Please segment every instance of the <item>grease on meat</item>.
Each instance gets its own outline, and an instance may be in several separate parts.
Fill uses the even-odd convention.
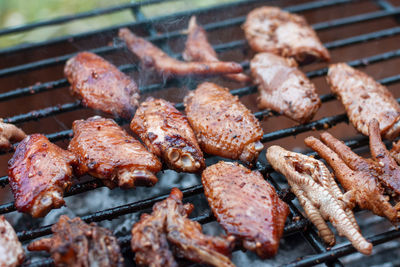
[[[12,147],[11,143],[22,141],[26,136],[26,134],[19,128],[12,124],[6,123],[5,124],[1,118],[0,121],[0,150],[8,150]]]
[[[44,135],[38,134],[34,134],[25,138],[18,146],[12,158],[9,162],[8,174],[11,188],[14,195],[15,205],[18,211],[28,213],[35,217],[43,217],[53,208],[58,208],[64,205],[63,195],[65,190],[71,186],[72,166],[76,164],[76,157],[71,153],[58,147],[50,142]]]
[[[12,226],[7,221],[4,216],[0,216],[0,267],[15,267],[20,265],[24,261],[25,255],[24,250]]]
[[[204,187],[204,192],[215,217],[228,234],[233,236],[241,240],[244,248],[254,251],[259,256],[263,258],[272,257],[277,253],[280,239],[283,233],[285,221],[289,212],[288,206],[278,196],[272,186],[267,183],[259,172],[250,170],[236,163],[230,163],[222,161],[203,170],[202,179],[202,183]]]
[[[71,93],[81,99],[83,104],[92,108],[102,110],[102,111],[128,119],[133,117],[135,110],[138,105],[139,91],[136,83],[125,74],[121,72],[118,68],[101,57],[89,52],[82,52],[67,61],[64,69],[64,73],[71,85]]]
[[[285,58],[269,53],[259,53],[251,61],[250,66],[252,75],[260,93],[258,104],[259,108],[267,109],[271,109],[301,123],[309,122],[322,104],[316,92],[314,84],[297,68],[297,64],[293,59]]]
[[[228,89],[209,82],[206,82],[199,85],[195,91],[189,93],[184,100],[185,110],[189,121],[196,135],[198,142],[205,153],[216,155],[232,159],[239,159],[250,165],[258,156],[263,147],[260,141],[263,135],[263,131],[258,120],[255,117],[239,100],[237,96],[233,96]]]
[[[161,164],[157,158],[152,154],[137,140],[129,135],[112,120],[97,116],[84,120],[80,120],[74,121],[73,126],[74,136],[71,141],[68,148],[70,151],[77,155],[79,165],[76,170],[78,175],[82,175],[88,173],[93,176],[102,179],[105,184],[111,188],[118,186],[125,188],[130,188],[138,185],[153,186],[157,181],[155,174],[161,170]]]
[[[169,102],[162,99],[157,99],[149,98],[144,102],[142,102],[136,113],[134,118],[131,122],[130,126],[133,132],[139,135],[149,150],[157,156],[162,158],[170,168],[178,171],[191,172],[196,172],[204,168],[204,158],[196,139],[195,135],[188,122],[186,117],[181,113]]]

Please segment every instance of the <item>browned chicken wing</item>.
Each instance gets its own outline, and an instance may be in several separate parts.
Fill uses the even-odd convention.
[[[266,6],[255,9],[249,13],[243,27],[247,41],[253,50],[257,52],[268,52],[287,57],[293,57],[300,62],[311,60],[317,58],[327,61],[331,59],[328,50],[323,46],[315,32],[308,24],[302,16],[286,12],[276,7],[270,7]]]
[[[385,138],[393,139],[399,135],[400,131],[400,106],[396,100],[386,87],[380,84],[366,74],[351,67],[344,63],[338,63],[330,66],[327,78],[333,92],[338,96],[345,108],[349,119],[358,131],[368,136],[368,123],[374,118],[380,122],[380,127],[381,133]]]
[[[162,158],[170,168],[178,171],[191,172],[196,172],[204,168],[204,158],[196,139],[195,135],[188,122],[186,117],[181,113],[169,102],[162,99],[158,99],[148,98],[146,101],[141,103],[130,126],[133,132],[139,135],[149,150],[157,156]]]
[[[212,83],[205,82],[199,85],[195,91],[189,93],[184,100],[185,108],[188,119],[196,135],[198,142],[205,153],[211,154],[233,159],[239,159],[247,164],[251,164],[258,156],[263,147],[260,141],[263,135],[263,131],[258,120],[255,117],[239,100],[237,96],[230,94],[228,89],[224,88]]]
[[[45,238],[33,242],[27,247],[31,251],[39,251],[43,250],[50,253],[56,266],[77,266],[87,267],[91,266],[106,267],[120,267],[124,266],[124,262],[117,239],[113,235],[109,230],[98,226],[94,223],[88,224],[82,221],[79,217],[71,219],[64,215],[62,215],[57,223],[52,226],[53,237]]]
[[[328,133],[326,132],[321,134],[321,141],[313,137],[309,137],[305,139],[306,145],[316,151],[332,168],[338,180],[346,192],[344,198],[348,205],[356,204],[362,209],[370,210],[377,215],[388,218],[393,223],[397,223],[399,219],[397,208],[392,206],[389,201],[389,197],[384,194],[384,188],[379,184],[377,176],[384,175],[384,170],[377,164],[371,160],[367,160],[357,155],[345,144]]]
[[[306,76],[306,75],[297,68],[297,64],[292,58],[285,58],[269,53],[259,53],[251,61],[250,66],[252,75],[260,93],[258,104],[259,108],[267,109],[271,109],[284,115],[298,122],[303,123],[310,121],[319,108],[321,104],[314,85]]]
[[[24,249],[23,249],[13,228],[7,221],[4,216],[0,216],[0,267],[15,267],[21,265],[25,257]]]
[[[153,186],[157,181],[155,174],[161,170],[161,164],[155,156],[146,150],[144,146],[137,140],[128,134],[111,119],[106,119],[98,116],[94,116],[86,120],[80,120],[74,121],[73,126],[74,136],[71,141],[68,148],[71,152],[75,153],[78,159],[79,164],[76,171],[79,176],[88,173],[93,176],[102,179],[107,186],[112,188],[118,185],[123,188],[130,188],[138,185]]]
[[[287,204],[280,200],[273,187],[267,183],[259,172],[250,170],[236,163],[231,163],[221,162],[206,168],[203,172],[202,177],[202,181],[204,188],[204,192],[215,217],[225,230],[227,234],[236,237],[241,240],[244,248],[254,251],[262,258],[271,257],[277,253],[280,239],[283,233],[285,221],[289,211]]]
[[[76,96],[82,99],[82,103],[86,106],[128,119],[131,119],[134,114],[135,110],[138,105],[139,91],[136,83],[125,74],[121,72],[118,68],[101,57],[89,52],[81,52],[74,57],[67,61],[64,69],[64,73],[71,85],[71,93]]]
[[[71,186],[72,166],[76,164],[76,159],[73,154],[51,143],[44,135],[38,134],[34,134],[25,138],[18,146],[12,158],[9,162],[9,167],[8,171],[10,184],[15,200],[15,206],[18,211],[28,213],[35,217],[43,217],[53,208],[58,208],[64,205],[63,195],[65,190]]]
[[[26,137],[26,134],[19,128],[12,124],[6,123],[5,124],[1,118],[0,121],[0,150],[9,150],[14,142],[18,142],[22,140]]]
[[[291,191],[296,195],[310,220],[317,228],[321,237],[328,245],[333,246],[335,243],[335,237],[325,221],[329,220],[338,231],[340,235],[346,236],[357,250],[362,253],[369,255],[372,251],[372,244],[367,241],[361,234],[353,213],[351,210],[353,205],[349,206],[343,201],[344,197],[330,172],[322,162],[313,158],[297,153],[288,151],[278,146],[270,146],[267,151],[267,158],[272,167],[284,175],[288,181]]]
[[[182,257],[190,260],[196,262],[208,264],[215,266],[234,266],[227,256],[230,252],[233,240],[232,238],[226,238],[207,236],[202,233],[202,228],[200,224],[187,218],[193,209],[193,204],[187,204],[183,205],[182,201],[183,195],[179,189],[173,188],[169,197],[162,201],[155,204],[151,215],[146,214],[142,215],[141,220],[133,226],[131,246],[135,254],[136,263],[141,265],[160,266],[178,266],[171,252],[172,250],[177,257]]]
[[[171,57],[154,45],[143,38],[137,36],[126,28],[124,28],[119,30],[119,37],[125,41],[128,47],[134,54],[138,56],[144,66],[154,68],[164,77],[191,75],[212,75],[234,73],[241,73],[243,70],[240,64],[232,62],[221,62],[217,61],[203,62],[184,62]]]
[[[206,32],[202,27],[197,24],[195,16],[192,16],[189,22],[188,31],[188,38],[186,42],[185,49],[183,53],[183,57],[186,61],[205,62],[218,62],[219,60],[215,51],[211,45],[208,41],[207,37]],[[243,73],[239,73],[237,74],[225,74],[224,76],[232,80],[239,82],[249,82],[252,80],[248,76]]]

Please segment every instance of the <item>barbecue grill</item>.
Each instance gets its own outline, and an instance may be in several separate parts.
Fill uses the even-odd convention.
[[[249,11],[256,7],[264,5],[278,5],[288,11],[303,14],[332,54],[333,62],[346,61],[351,66],[362,69],[387,86],[398,98],[400,77],[399,71],[400,61],[400,1],[395,0],[357,1],[346,0],[286,1],[239,1],[149,18],[144,15],[145,7],[163,4],[171,0],[150,0],[120,5],[0,30],[0,36],[30,31],[40,28],[122,11],[130,10],[136,20],[127,23],[89,32],[59,37],[41,42],[4,48],[0,50],[1,112],[5,122],[17,124],[28,133],[45,133],[50,140],[65,148],[72,133],[72,120],[86,118],[95,114],[104,114],[85,108],[68,94],[68,83],[62,73],[65,61],[80,51],[88,50],[105,57],[138,82],[143,99],[148,96],[161,97],[176,103],[178,109],[183,110],[182,98],[204,79],[190,78],[179,78],[163,81],[147,70],[140,70],[137,58],[129,52],[121,41],[116,38],[118,29],[125,27],[155,43],[168,53],[180,59],[185,40],[184,30],[191,15],[195,15],[207,31],[210,40],[221,59],[237,61],[246,69],[253,54],[247,45],[240,27]],[[358,211],[356,215],[364,234],[374,245],[374,254],[370,257],[360,256],[348,241],[338,237],[336,246],[328,249],[319,237],[315,229],[302,214],[294,197],[287,189],[287,184],[282,176],[274,172],[266,161],[264,150],[255,166],[277,190],[281,197],[289,204],[291,211],[279,252],[276,258],[263,262],[250,253],[234,252],[234,261],[244,258],[254,265],[283,264],[287,266],[309,266],[323,263],[330,266],[340,266],[351,263],[369,265],[395,261],[397,256],[394,251],[400,247],[400,242],[392,242],[400,237],[400,232],[392,227],[384,220],[364,211]],[[301,67],[315,83],[323,104],[312,122],[299,125],[270,110],[256,110],[257,90],[255,86],[244,86],[215,77],[207,79],[232,89],[232,93],[241,97],[241,101],[261,120],[265,133],[261,141],[267,146],[279,144],[288,149],[311,154],[302,143],[305,136],[317,134],[316,130],[328,130],[336,136],[346,140],[346,144],[361,153],[368,151],[368,138],[358,134],[348,122],[343,108],[330,91],[323,77],[327,72],[326,63],[314,63]],[[116,226],[115,221],[131,226],[139,214],[149,210],[154,203],[167,197],[171,187],[178,186],[184,194],[184,201],[195,202],[195,213],[193,219],[203,224],[206,231],[219,231],[215,220],[202,195],[203,191],[199,176],[166,172],[159,174],[160,182],[154,188],[123,191],[118,189],[108,192],[113,197],[124,195],[125,202],[100,210],[102,199],[92,201],[95,209],[86,214],[79,214],[84,221],[106,223],[113,231]],[[13,203],[4,198],[0,210],[14,225],[20,240],[26,244],[35,238],[50,234],[51,220],[66,209],[53,211],[44,219],[38,220],[16,213]],[[66,194],[67,205],[73,203],[76,207],[88,194],[100,190],[107,190],[99,179],[85,177],[76,182]],[[25,266],[52,266],[52,261],[46,254],[28,253]],[[130,227],[118,234],[120,243],[128,263],[133,265],[130,249]],[[12,154],[2,152],[0,170],[6,175],[6,163]],[[3,196],[9,194],[7,175],[0,178]],[[209,156],[205,160],[208,166],[221,158]],[[126,127],[127,121],[115,117],[118,123]]]

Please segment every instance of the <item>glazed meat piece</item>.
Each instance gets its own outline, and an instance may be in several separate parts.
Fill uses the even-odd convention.
[[[205,82],[199,85],[196,90],[189,93],[184,100],[185,110],[189,121],[196,135],[198,141],[203,151],[209,154],[216,155],[232,159],[239,159],[250,165],[258,156],[263,147],[260,141],[263,135],[263,131],[258,120],[255,117],[239,100],[237,96],[230,94],[228,89],[224,88],[212,83]]]
[[[317,228],[322,239],[330,246],[335,245],[335,237],[325,221],[329,220],[338,231],[339,235],[343,235],[347,237],[358,251],[365,254],[370,255],[372,251],[372,244],[367,241],[361,234],[353,213],[351,210],[353,206],[352,204],[348,205],[344,200],[344,196],[335,181],[332,175],[322,162],[313,158],[301,154],[288,151],[278,146],[270,146],[267,151],[267,159],[274,169],[284,175],[288,181],[291,191],[296,195],[310,220]]]
[[[19,241],[17,236],[13,228],[7,221],[4,216],[0,216],[0,234],[1,232],[0,239],[0,267],[15,267],[21,265],[25,257],[24,249]]]
[[[353,68],[344,63],[330,65],[327,78],[333,92],[341,101],[345,108],[350,121],[358,131],[365,135],[368,135],[368,123],[375,117],[380,123],[381,134],[386,138],[393,139],[399,135],[400,131],[400,106],[396,100],[386,87],[376,82],[375,80],[364,73]]]
[[[77,175],[82,175],[88,173],[93,176],[102,179],[107,186],[112,188],[118,185],[123,188],[130,188],[137,185],[152,186],[157,182],[156,173],[161,170],[161,164],[155,156],[146,150],[144,146],[137,140],[129,135],[111,119],[106,119],[98,116],[94,116],[86,120],[80,120],[74,121],[73,126],[74,136],[69,145],[68,149],[77,156],[79,165],[76,170]]]
[[[137,56],[138,56],[142,63],[146,67],[155,68],[163,77],[167,78],[171,76],[198,75],[213,75],[233,73],[241,73],[243,70],[240,64],[232,62],[220,62],[216,61],[202,62],[184,62],[171,57],[154,45],[143,38],[137,36],[125,28],[119,30],[119,37],[125,41],[129,49]]]
[[[267,183],[259,172],[250,170],[236,163],[230,163],[222,161],[205,169],[202,175],[202,183],[204,187],[204,192],[214,215],[225,230],[227,234],[235,237],[242,241],[243,247],[256,252],[258,256],[265,258],[274,256],[277,252],[280,239],[283,233],[285,221],[289,211],[287,204],[280,200],[273,187]]]
[[[292,58],[285,58],[269,53],[259,53],[251,60],[250,65],[251,71],[254,81],[258,86],[260,94],[258,101],[259,108],[273,110],[301,123],[309,122],[322,104],[318,96],[314,84],[297,68],[297,64]]]
[[[243,26],[246,38],[251,48],[257,52],[270,52],[285,57],[294,57],[298,62],[308,61],[317,58],[327,61],[331,59],[328,50],[323,46],[315,32],[308,24],[302,16],[297,15],[286,12],[276,7],[270,7],[266,6],[255,9],[249,13]]]
[[[393,223],[397,223],[399,219],[398,212],[398,208],[391,205],[388,196],[384,194],[384,189],[378,181],[378,176],[384,174],[384,170],[377,164],[371,160],[367,160],[357,155],[347,146],[342,142],[326,132],[321,134],[321,141],[313,137],[309,137],[305,139],[306,145],[316,151],[332,168],[338,180],[346,192],[344,196],[345,200],[349,203],[357,204],[360,208],[369,210],[379,216],[385,217]]]
[[[232,238],[224,239],[226,238],[208,236],[204,235],[200,224],[187,218],[194,208],[192,204],[182,204],[183,193],[177,188],[173,188],[169,197],[153,206],[153,211],[151,215],[143,214],[140,221],[133,226],[132,233],[131,247],[135,254],[136,263],[140,265],[160,266],[179,266],[172,254],[172,250],[177,257],[188,259],[192,261],[217,266],[234,266],[227,256],[230,252],[233,240]]]
[[[390,154],[395,160],[397,163],[398,164],[400,165],[400,140],[398,141],[393,143],[392,150],[391,148]]]
[[[12,147],[11,143],[22,141],[26,136],[26,134],[20,129],[14,125],[8,123],[4,123],[2,119],[0,119],[0,150],[8,150]]]
[[[211,45],[208,41],[207,37],[206,32],[202,27],[197,24],[195,16],[192,16],[189,22],[188,31],[188,38],[186,42],[185,49],[183,53],[183,57],[185,61],[204,62],[218,62],[219,60],[215,51]],[[243,73],[239,73],[237,74],[225,74],[224,76],[232,80],[239,82],[249,82],[251,81],[249,77]]]
[[[158,99],[148,98],[146,101],[141,103],[130,126],[133,132],[137,134],[146,145],[151,152],[164,160],[169,167],[177,171],[190,172],[196,172],[204,168],[204,158],[196,139],[195,135],[188,122],[186,117],[182,114],[169,102],[162,99]]]
[[[64,73],[71,85],[71,93],[81,99],[83,104],[86,106],[128,119],[133,117],[135,110],[138,105],[139,91],[136,83],[125,74],[121,72],[118,68],[101,57],[89,52],[81,52],[74,57],[68,60],[64,69]]]
[[[76,164],[76,157],[71,153],[62,149],[49,141],[44,135],[38,134],[34,134],[25,138],[18,146],[12,158],[9,162],[8,172],[10,185],[15,198],[15,206],[18,211],[28,213],[35,217],[43,217],[53,208],[59,208],[64,205],[63,195],[65,190],[71,186],[72,166]]]
[[[82,221],[79,217],[71,219],[63,214],[57,223],[52,226],[53,237],[34,241],[28,246],[28,250],[33,251],[46,251],[50,253],[56,266],[81,266],[116,267],[120,267],[124,266],[124,262],[117,239],[113,235],[109,230],[98,226],[94,223],[88,224]]]

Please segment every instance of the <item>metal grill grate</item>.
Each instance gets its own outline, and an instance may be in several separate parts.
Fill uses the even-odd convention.
[[[60,37],[47,41],[31,44],[26,44],[0,49],[0,57],[11,58],[55,46],[83,42],[100,34],[112,40],[119,28],[127,26],[133,30],[143,32],[149,40],[161,46],[163,50],[178,58],[181,54],[174,54],[169,42],[178,42],[182,44],[185,36],[182,31],[186,26],[187,18],[194,14],[206,18],[209,12],[220,13],[225,10],[242,9],[244,13],[232,12],[235,16],[204,24],[204,28],[209,32],[239,27],[244,21],[246,13],[254,7],[275,3],[261,0],[240,1],[199,9],[185,11],[154,18],[146,18],[142,11],[143,7],[171,1],[163,0],[148,0],[111,7],[12,28],[0,29],[0,37],[4,35],[24,32],[41,27],[55,25],[125,10],[131,10],[137,21],[90,32]],[[314,249],[316,253],[288,264],[288,266],[309,266],[324,262],[330,266],[342,266],[339,258],[355,252],[354,248],[346,241],[328,251],[314,229],[302,215],[293,202],[293,195],[280,185],[269,164],[262,160],[257,163],[256,168],[263,173],[291,208],[291,218],[299,216],[299,220],[291,220],[285,226],[285,236],[295,233],[300,233]],[[326,9],[359,4],[374,5],[376,10],[321,22],[312,25],[316,31],[328,31],[336,28],[343,29],[385,19],[393,19],[400,14],[400,8],[385,0],[359,2],[348,0],[318,0],[284,7],[287,11],[300,13],[311,12],[319,12]],[[315,130],[324,130],[343,122],[347,122],[347,117],[344,113],[337,115],[325,116],[308,123],[266,132],[262,139],[263,144]],[[78,49],[72,53],[64,54],[0,69],[0,78],[6,82],[20,75],[24,75],[54,68],[59,70],[68,59],[76,54]],[[14,89],[3,88],[0,93],[0,101],[10,101],[43,93],[55,94],[68,86],[67,80],[63,78]],[[154,203],[167,197],[167,195],[160,195],[89,214],[81,218],[87,222],[96,222],[113,219],[123,215],[142,211],[151,207]],[[40,124],[48,117],[85,109],[78,100],[3,118],[5,122],[17,124],[39,120]],[[400,35],[400,26],[393,26],[325,43],[328,49],[343,49],[363,43],[362,45],[395,37]],[[152,94],[178,87],[193,89],[200,80],[173,79],[167,82],[156,82],[140,86],[141,94]],[[363,67],[373,63],[385,63],[400,57],[400,48],[349,61],[348,64],[354,67]],[[66,193],[66,197],[86,192],[104,186],[100,180],[92,179],[75,185]],[[218,53],[228,53],[246,48],[246,40],[230,40],[214,46]],[[50,225],[17,232],[20,241],[27,241],[50,233]],[[103,56],[126,51],[125,46],[118,41],[113,44],[87,49]],[[392,230],[368,237],[375,245],[400,237],[400,231]],[[46,134],[52,142],[68,140],[73,132],[69,129]],[[255,94],[257,89],[253,86],[232,89],[232,93],[241,97],[247,97]],[[365,147],[368,142],[367,137],[357,136],[345,142],[353,148]],[[326,67],[316,69],[314,64],[309,66],[308,78],[320,78],[328,72]],[[180,28],[159,33],[159,25],[168,21],[180,20],[184,23],[177,23]],[[201,184],[187,188],[181,188],[185,198],[201,194],[203,190]],[[192,219],[205,223],[215,220],[210,210],[204,210],[202,214]],[[400,73],[378,80],[384,85],[394,85],[400,82]],[[0,205],[0,215],[16,211],[11,201]],[[267,117],[281,116],[269,110],[255,112],[255,116],[261,120]],[[122,64],[119,69],[128,73],[139,70],[137,64]],[[336,98],[331,94],[324,94],[320,96],[323,103],[333,102]],[[30,264],[25,264],[32,266],[46,266],[52,263],[51,258]],[[130,236],[128,235],[119,239],[123,248],[128,249]],[[5,187],[9,183],[6,175],[0,178],[0,186]],[[247,70],[249,56],[245,61],[240,63]],[[128,122],[117,118],[117,122],[122,125]],[[178,103],[176,107],[182,111],[184,104]]]

